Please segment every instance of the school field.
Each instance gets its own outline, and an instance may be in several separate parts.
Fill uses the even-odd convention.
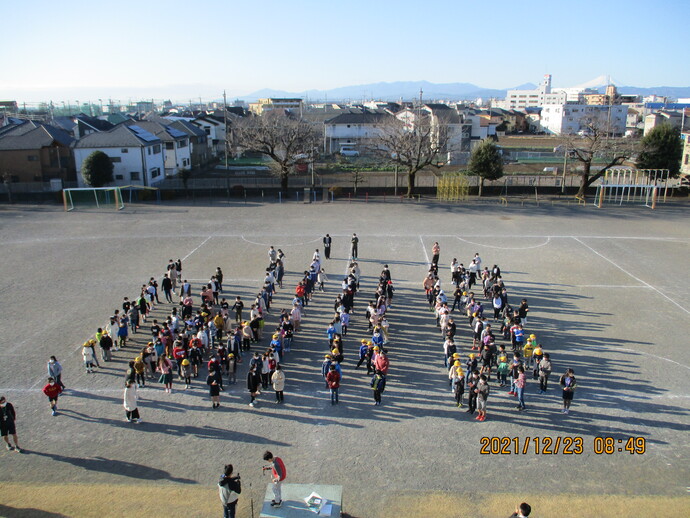
[[[244,481],[239,516],[257,515],[268,477],[261,475],[262,453],[268,448],[286,461],[289,483],[342,484],[344,513],[355,518],[509,516],[519,501],[532,503],[535,517],[653,515],[678,518],[690,515],[690,410],[688,340],[690,333],[690,289],[687,282],[690,251],[690,216],[687,203],[673,202],[656,208],[555,205],[442,204],[422,201],[413,203],[231,203],[208,208],[181,205],[129,205],[122,211],[98,210],[64,213],[59,207],[5,206],[0,207],[0,337],[0,393],[15,405],[23,454],[0,450],[0,516],[59,517],[142,515],[221,516],[215,483],[224,463],[233,463]],[[296,282],[326,232],[333,236],[333,258],[323,264],[331,280],[307,309],[303,328],[284,364],[287,380],[284,405],[276,406],[269,390],[250,408],[244,380],[247,362],[240,367],[237,385],[227,385],[218,410],[212,411],[202,378],[185,392],[177,381],[170,395],[155,382],[140,391],[141,425],[125,422],[121,391],[126,362],[134,357],[134,347],[115,353],[115,360],[95,374],[83,373],[80,345],[152,276],[160,277],[169,259],[183,259],[183,276],[193,282],[195,295],[219,265],[225,273],[224,296],[251,299],[259,290],[270,244],[286,252],[286,287],[276,295],[266,330],[274,328],[280,308],[287,307]],[[538,384],[530,380],[526,392],[527,412],[516,412],[515,401],[493,383],[486,422],[479,423],[454,406],[442,360],[442,341],[421,289],[434,240],[441,244],[441,278],[449,289],[448,265],[454,256],[467,265],[476,251],[486,266],[500,265],[512,304],[527,297],[531,310],[528,327],[551,354],[555,373],[547,395],[538,395]],[[375,408],[365,372],[353,370],[360,338],[367,337],[362,314],[384,263],[389,264],[397,291],[389,314],[391,370],[382,406]],[[346,346],[340,404],[332,407],[320,376],[320,364],[328,346],[324,333],[345,268],[351,232],[359,234],[362,284]],[[52,418],[41,390],[46,378],[46,360],[53,353],[62,362],[67,393],[60,399],[60,415]],[[568,366],[575,370],[579,385],[570,415],[562,415],[557,378]],[[482,438],[508,438],[506,453],[481,453]],[[470,344],[467,320],[458,315],[458,341],[465,356]],[[559,447],[559,453],[534,452],[535,438]],[[627,438],[644,439],[644,453],[625,451]],[[582,453],[564,454],[563,447],[581,437]],[[133,341],[138,347],[149,339],[144,326]],[[163,319],[171,305],[160,304],[154,316]]]

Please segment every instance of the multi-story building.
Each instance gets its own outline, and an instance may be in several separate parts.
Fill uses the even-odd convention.
[[[547,104],[563,104],[567,102],[567,94],[563,91],[552,91],[551,84],[551,74],[546,74],[538,88],[533,90],[508,90],[505,102],[500,107],[507,110],[514,109],[522,109],[530,107],[538,107]]]
[[[284,109],[298,111],[302,109],[303,100],[300,98],[263,98],[254,103],[249,103],[249,111],[257,115],[260,115],[267,111],[278,109]]]
[[[623,105],[607,105],[609,106],[578,104],[547,104],[542,107],[540,124],[542,131],[556,135],[567,134],[576,134],[582,131],[586,131],[585,123],[594,119],[599,120],[601,124],[609,127],[609,132],[613,135],[625,135],[628,107]]]

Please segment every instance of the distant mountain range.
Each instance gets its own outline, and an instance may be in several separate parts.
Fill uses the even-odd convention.
[[[292,92],[270,89],[263,89],[238,97],[244,100],[252,102],[260,98],[277,97],[291,97],[308,99],[312,101],[346,101],[369,100],[398,101],[402,99],[407,101],[418,98],[421,90],[424,100],[473,100],[479,98],[505,98],[508,89],[493,89],[484,88],[470,83],[444,83],[438,84],[425,81],[400,81],[398,82],[384,82],[341,87],[328,90],[311,90],[299,92]],[[673,98],[690,97],[690,87],[671,87],[663,86],[646,88],[630,86],[617,86],[620,94],[635,94],[645,96],[654,94]],[[607,82],[606,76],[601,76],[583,84],[591,88],[596,88],[603,92]],[[526,90],[537,88],[532,82],[510,88]]]

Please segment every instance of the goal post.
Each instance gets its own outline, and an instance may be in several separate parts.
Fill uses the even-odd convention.
[[[111,207],[120,210],[124,209],[124,203],[122,193],[120,187],[107,187],[95,188],[91,187],[89,188],[73,188],[63,189],[63,203],[65,211],[71,211],[80,208],[85,208],[94,207],[98,208],[105,207]]]

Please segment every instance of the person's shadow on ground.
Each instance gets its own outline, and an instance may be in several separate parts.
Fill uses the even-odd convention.
[[[91,471],[96,471],[125,476],[138,479],[159,481],[166,480],[173,482],[187,484],[195,484],[196,481],[189,479],[174,477],[168,472],[164,470],[144,465],[119,460],[107,459],[102,457],[82,458],[35,451],[27,452],[27,453],[40,456],[47,457],[55,461],[64,462]]]
[[[0,516],[7,518],[67,518],[67,516],[62,514],[42,510],[33,508],[18,508],[0,504]]]

